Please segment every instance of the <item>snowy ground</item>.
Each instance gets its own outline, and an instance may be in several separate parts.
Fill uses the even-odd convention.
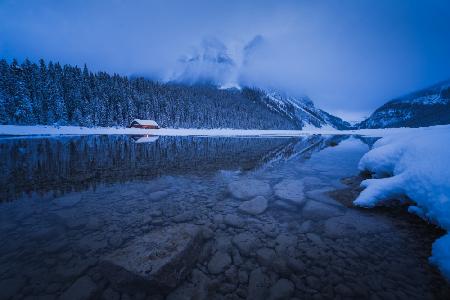
[[[298,136],[314,134],[331,134],[342,135],[355,134],[369,136],[391,136],[402,135],[406,133],[414,133],[427,132],[430,130],[437,131],[450,131],[450,125],[421,128],[408,128],[376,129],[350,130],[341,131],[332,129],[310,128],[306,130],[254,130],[232,129],[174,129],[170,128],[156,129],[116,128],[111,128],[101,127],[91,128],[72,126],[62,126],[58,127],[41,125],[34,126],[0,125],[0,135],[7,136],[42,135],[68,135],[113,134],[147,135],[170,136]]]
[[[414,213],[423,218],[438,225],[449,232],[450,228],[450,130],[447,126],[438,127],[411,131],[401,135],[384,137],[376,142],[373,149],[364,155],[359,164],[359,170],[367,170],[374,174],[375,179],[369,179],[362,182],[364,189],[354,203],[359,206],[370,207],[385,203],[387,199],[410,199],[415,203],[409,207],[409,212]],[[433,246],[431,261],[436,264],[445,275],[450,279],[450,235],[448,233],[435,242]]]

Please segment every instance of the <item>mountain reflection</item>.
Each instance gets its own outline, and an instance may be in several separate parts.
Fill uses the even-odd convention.
[[[51,191],[59,193],[90,188],[102,184],[148,179],[163,175],[186,174],[207,174],[222,170],[252,170],[269,162],[288,159],[299,154],[306,159],[314,152],[335,144],[346,138],[341,136],[325,137],[316,135],[307,137],[291,138],[256,138],[190,137],[121,136],[91,136],[48,138],[34,138],[0,139],[0,166],[2,171],[0,175],[0,200],[5,201],[12,201],[26,194],[32,196],[36,194],[41,195]]]

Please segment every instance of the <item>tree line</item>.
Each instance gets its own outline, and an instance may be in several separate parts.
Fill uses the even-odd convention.
[[[0,62],[0,124],[35,125],[69,125],[93,127],[128,126],[134,118],[156,120],[162,127],[185,128],[223,128],[296,129],[300,125],[264,105],[262,91],[251,88],[223,90],[211,85],[186,85],[174,83],[164,83],[144,78],[130,78],[116,74],[111,75],[105,72],[91,72],[85,64],[83,68],[40,60],[37,64],[26,59],[21,64],[15,59],[9,62],[3,58]]]

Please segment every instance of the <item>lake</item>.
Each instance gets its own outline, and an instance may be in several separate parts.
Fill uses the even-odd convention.
[[[366,210],[350,206],[358,191],[358,162],[376,140],[357,136],[250,137],[93,136],[55,137],[0,137],[0,299],[294,299],[442,299],[449,296],[450,286],[428,262],[432,242],[443,232],[398,208],[393,210],[378,209]]]

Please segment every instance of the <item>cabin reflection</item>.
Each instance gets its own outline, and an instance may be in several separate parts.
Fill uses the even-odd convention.
[[[159,136],[151,135],[133,135],[131,137],[135,143],[139,143],[137,144],[144,143],[151,143],[156,142],[159,138]]]

